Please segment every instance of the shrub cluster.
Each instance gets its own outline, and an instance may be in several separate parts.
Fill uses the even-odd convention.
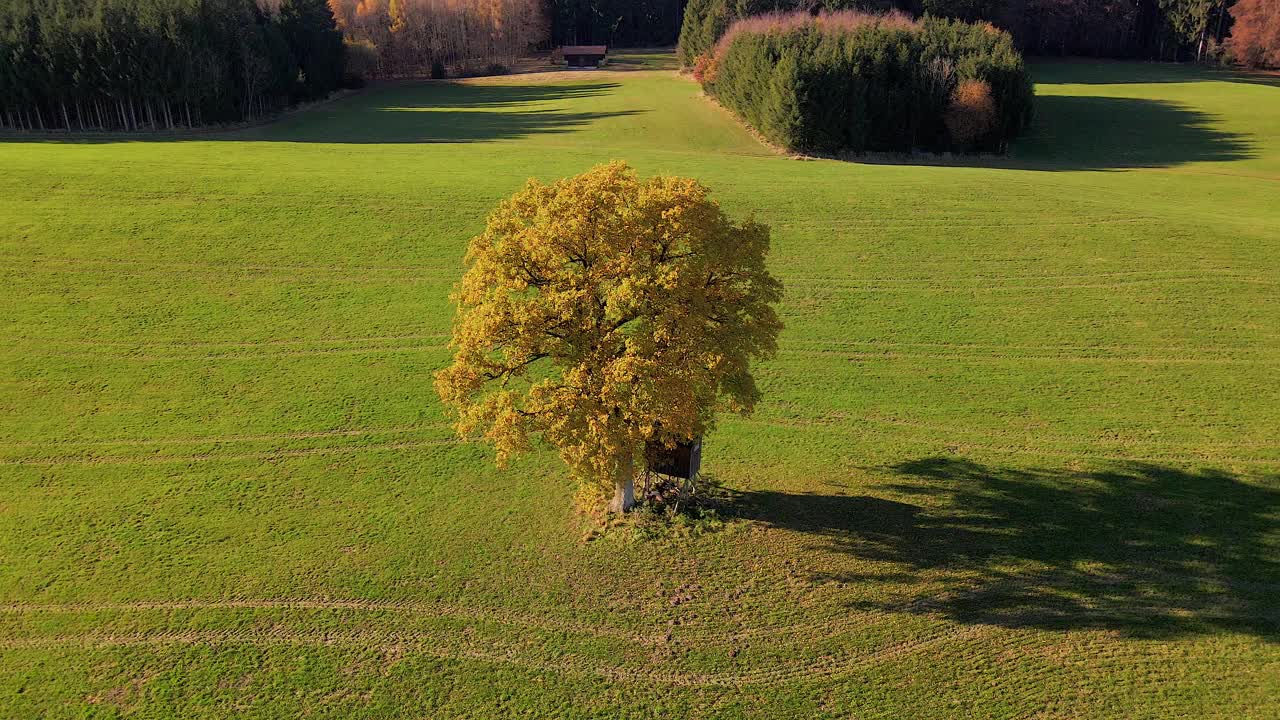
[[[998,151],[1029,123],[1033,86],[1009,35],[988,25],[928,18],[917,22],[899,14],[875,15],[848,11],[814,16],[807,13],[770,14],[741,20],[726,30],[710,56],[697,63],[705,89],[771,141],[796,151],[825,152]]]
[[[779,11],[802,10],[813,12],[852,9],[870,5],[864,0],[688,0],[684,12],[678,40],[677,50],[682,66],[691,68],[699,55],[709,55],[718,40],[736,20]]]

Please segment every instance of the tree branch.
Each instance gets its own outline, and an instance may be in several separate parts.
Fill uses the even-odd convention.
[[[485,381],[491,381],[503,378],[508,378],[536,361],[549,357],[549,355],[544,353],[538,353],[524,361],[512,366],[502,368],[496,372],[492,371],[484,373]]]

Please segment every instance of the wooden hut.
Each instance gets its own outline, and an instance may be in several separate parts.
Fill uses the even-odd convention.
[[[670,448],[658,442],[650,442],[646,448],[647,471],[687,480],[695,479],[700,469],[702,446],[702,438],[697,438],[689,442],[681,442]]]
[[[561,48],[561,53],[569,68],[599,68],[607,56],[607,46],[600,45],[598,46],[565,46]]]

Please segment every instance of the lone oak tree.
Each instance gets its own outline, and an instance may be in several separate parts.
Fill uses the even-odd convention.
[[[713,426],[718,409],[749,414],[761,395],[749,368],[753,360],[773,356],[781,324],[772,306],[781,296],[781,284],[766,271],[769,228],[756,222],[733,223],[710,197],[708,189],[694,180],[674,177],[639,178],[624,162],[614,162],[548,186],[534,180],[490,214],[485,232],[472,240],[467,255],[468,269],[452,297],[458,308],[453,333],[454,364],[436,374],[436,391],[458,417],[457,430],[462,437],[481,437],[495,445],[499,463],[531,447],[536,436],[553,445],[580,480],[614,492],[610,510],[627,511],[634,503],[634,468],[651,441],[670,446],[702,435]]]

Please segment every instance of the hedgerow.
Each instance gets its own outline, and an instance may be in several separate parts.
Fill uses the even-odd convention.
[[[770,14],[737,21],[725,31],[711,54],[703,56],[699,75],[706,90],[772,142],[793,150],[811,152],[998,151],[1029,123],[1033,90],[1021,58],[1008,34],[987,25],[928,18],[916,21],[899,14],[873,15],[849,11],[814,16],[807,13]]]

